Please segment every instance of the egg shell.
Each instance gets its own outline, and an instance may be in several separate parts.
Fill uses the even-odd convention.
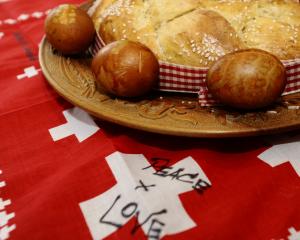
[[[156,86],[158,82],[159,68],[159,63],[155,56],[150,49],[139,43],[125,40],[121,40],[109,44],[102,48],[93,59],[92,64],[92,71],[94,72],[96,80],[108,93],[121,97],[135,97],[144,95]]]
[[[85,51],[91,44],[94,38],[95,33],[95,29],[92,21],[88,14],[83,10],[79,8],[74,5],[68,4],[62,4],[57,7],[50,12],[47,17],[45,21],[45,26],[44,26],[47,39],[53,47],[64,54],[69,55],[76,54]]]
[[[241,109],[256,109],[268,106],[279,98],[286,86],[286,74],[284,66],[277,57],[265,51],[257,49],[247,49],[228,54],[222,57],[211,66],[207,75],[207,86],[211,94],[222,103],[229,106]]]

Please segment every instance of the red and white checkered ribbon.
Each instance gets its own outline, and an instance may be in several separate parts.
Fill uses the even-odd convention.
[[[209,92],[206,83],[206,77],[208,68],[193,67],[165,62],[159,61],[160,68],[159,79],[159,84],[158,89],[162,91],[178,92],[197,93],[199,98],[199,102],[201,106],[212,106],[218,104],[218,103]],[[287,84],[283,95],[287,95],[293,93],[300,92],[300,59],[296,59],[292,60],[282,61],[286,69],[287,77]],[[95,55],[105,44],[101,37],[97,35],[94,45],[91,50],[92,55]]]

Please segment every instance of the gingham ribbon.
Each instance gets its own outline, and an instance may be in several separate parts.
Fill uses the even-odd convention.
[[[160,68],[159,79],[159,84],[158,89],[162,91],[177,92],[198,93],[198,99],[201,106],[212,106],[218,104],[218,103],[209,92],[206,83],[206,77],[208,68],[193,67],[189,66],[182,65],[159,61]],[[282,61],[286,69],[287,77],[287,84],[283,95],[286,95],[298,92],[300,92],[300,59],[294,59],[292,60]],[[93,57],[101,48],[105,46],[104,42],[99,35],[96,36],[94,46],[90,50]]]

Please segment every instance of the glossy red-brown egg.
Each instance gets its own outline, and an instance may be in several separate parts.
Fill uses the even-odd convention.
[[[102,48],[93,59],[92,64],[92,70],[98,83],[109,93],[121,97],[137,97],[145,94],[155,87],[158,81],[159,69],[159,64],[157,59],[150,49],[140,43],[124,40],[120,40],[109,44]]]
[[[89,47],[92,42],[94,38],[95,31],[93,23],[91,19],[87,13],[83,10],[71,4],[62,4],[57,7],[50,12],[47,17],[45,21],[45,31],[47,39],[53,47],[62,53],[67,55],[76,54],[85,51]]]
[[[286,85],[286,78],[285,69],[282,63],[273,55],[265,51],[253,49],[239,51],[225,55],[213,64],[208,71],[207,80],[207,85],[210,92],[214,97],[222,103],[240,109],[255,109],[264,107],[269,105],[278,99],[284,90]]]

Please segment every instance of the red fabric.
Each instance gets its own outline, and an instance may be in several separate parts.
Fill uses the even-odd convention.
[[[205,173],[211,182],[211,186],[200,194],[195,191],[184,192],[179,197],[183,207],[196,226],[176,234],[166,236],[162,239],[188,239],[223,240],[241,239],[252,240],[289,239],[292,229],[300,232],[300,177],[295,170],[300,164],[299,155],[294,169],[289,162],[273,167],[261,160],[258,156],[273,146],[272,141],[279,142],[285,137],[289,143],[295,144],[295,151],[300,148],[300,131],[295,131],[289,134],[273,136],[267,142],[263,137],[236,139],[193,139],[158,135],[135,130],[98,120],[96,122],[100,129],[85,140],[81,142],[73,135],[55,142],[48,130],[67,123],[62,111],[74,108],[71,104],[59,97],[49,85],[39,69],[38,54],[38,45],[43,35],[43,25],[45,14],[40,17],[31,17],[36,12],[45,13],[48,9],[64,2],[60,0],[44,1],[0,0],[0,33],[4,33],[0,39],[0,173],[0,235],[5,227],[15,226],[6,239],[54,240],[93,239],[79,205],[80,203],[102,194],[118,184],[105,158],[115,152],[130,154],[143,154],[149,162],[153,158],[169,159],[170,166],[189,156],[193,158]],[[133,236],[131,232],[137,220],[133,218],[127,223],[104,239],[147,239],[141,227]],[[37,75],[27,78],[17,79],[29,66],[37,70]],[[6,23],[8,19],[16,20],[23,13],[31,16],[27,19],[11,24]],[[3,212],[15,215],[6,223],[1,224]],[[10,200],[10,204],[1,207],[1,201]],[[112,202],[108,202],[103,208],[109,208]],[[177,222],[183,221],[179,215]],[[68,2],[81,3],[78,0]]]

